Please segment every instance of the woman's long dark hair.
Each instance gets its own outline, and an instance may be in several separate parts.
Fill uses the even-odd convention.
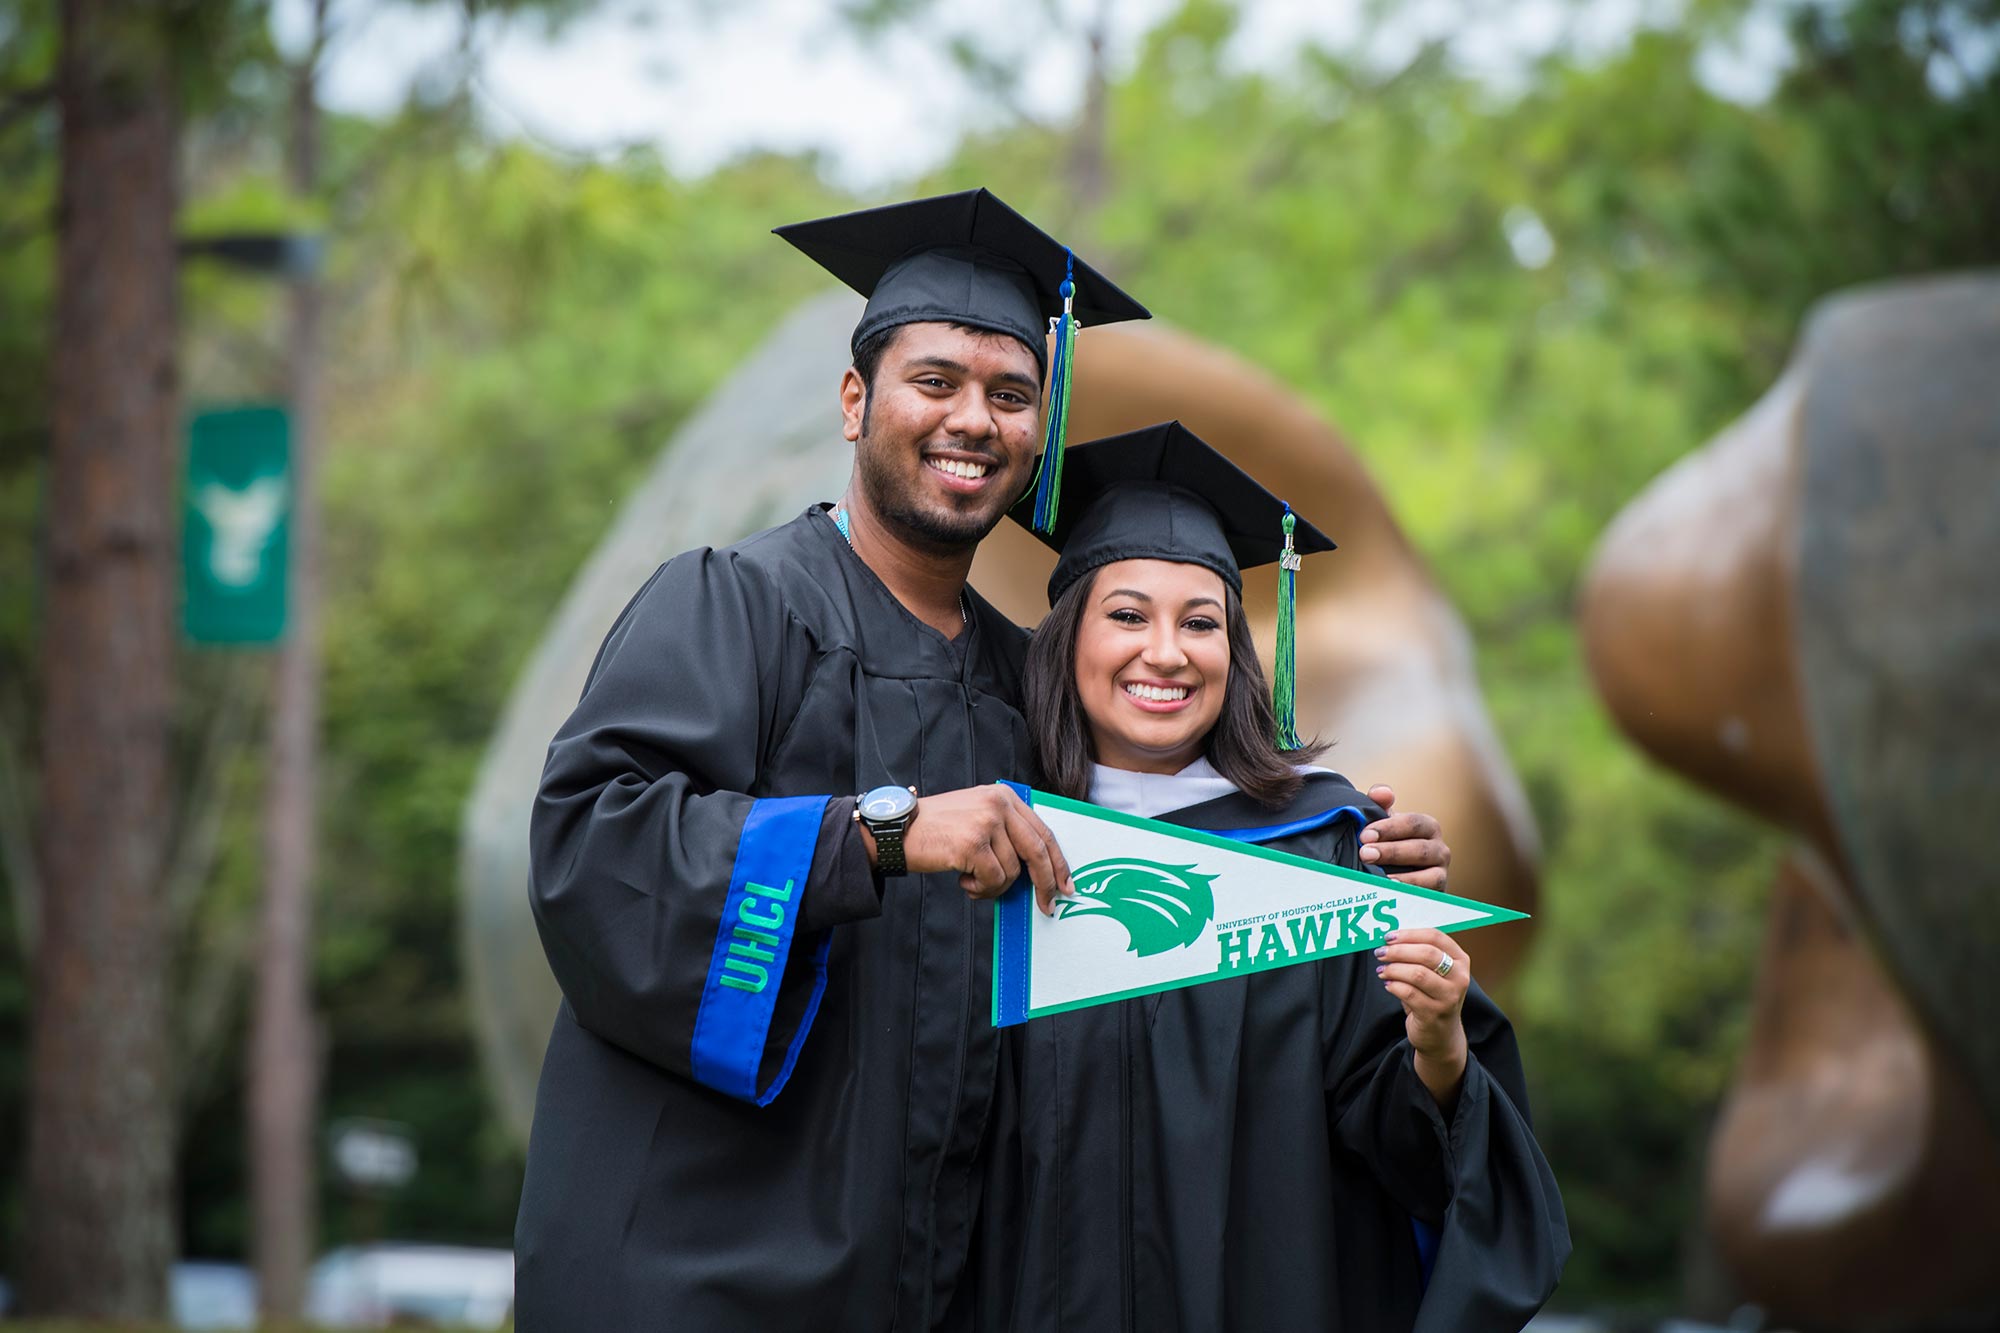
[[[1075,656],[1080,629],[1098,575],[1093,573],[1077,579],[1058,599],[1032,638],[1026,661],[1024,687],[1026,718],[1043,787],[1074,799],[1087,799],[1094,757],[1088,722],[1076,683]],[[1267,808],[1278,809],[1296,795],[1303,781],[1295,767],[1319,756],[1328,747],[1316,741],[1287,752],[1276,746],[1276,721],[1267,683],[1239,595],[1225,587],[1226,619],[1231,661],[1221,711],[1204,744],[1204,755],[1224,777]]]

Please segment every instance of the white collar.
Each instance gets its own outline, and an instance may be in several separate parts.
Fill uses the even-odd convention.
[[[1087,799],[1095,805],[1149,818],[1234,793],[1239,789],[1202,757],[1174,774],[1143,773],[1094,765]]]
[[[1087,800],[1098,806],[1150,818],[1238,792],[1238,788],[1203,756],[1175,774],[1141,773],[1094,764]],[[1297,766],[1301,774],[1334,772],[1317,764]]]

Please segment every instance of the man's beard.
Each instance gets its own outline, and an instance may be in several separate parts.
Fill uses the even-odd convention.
[[[990,515],[982,512],[958,512],[946,505],[924,506],[915,490],[915,481],[907,481],[883,454],[897,447],[876,441],[864,432],[857,451],[857,472],[862,490],[878,519],[894,527],[912,544],[939,554],[958,554],[976,545],[1005,517],[1006,506],[996,508]],[[996,474],[1006,470],[996,457],[990,465]],[[919,469],[929,466],[919,458],[916,465]]]

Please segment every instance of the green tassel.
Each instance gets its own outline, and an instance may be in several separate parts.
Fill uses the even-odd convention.
[[[1034,520],[1036,529],[1046,535],[1053,533],[1060,504],[1061,478],[1072,377],[1075,341],[1081,327],[1071,313],[1074,295],[1073,254],[1060,290],[1064,303],[1063,314],[1051,320],[1054,350],[1049,373],[1045,412],[1045,439],[1037,481]]]
[[[1296,629],[1295,582],[1301,559],[1294,548],[1295,517],[1286,503],[1282,523],[1285,539],[1280,561],[1276,658],[1273,687],[1273,702],[1276,719],[1276,742],[1282,752],[1303,748],[1296,727],[1295,667]]]

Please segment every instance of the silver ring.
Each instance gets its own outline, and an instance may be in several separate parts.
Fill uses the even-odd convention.
[[[1434,969],[1440,977],[1448,977],[1455,965],[1453,959],[1448,955],[1444,955]]]

